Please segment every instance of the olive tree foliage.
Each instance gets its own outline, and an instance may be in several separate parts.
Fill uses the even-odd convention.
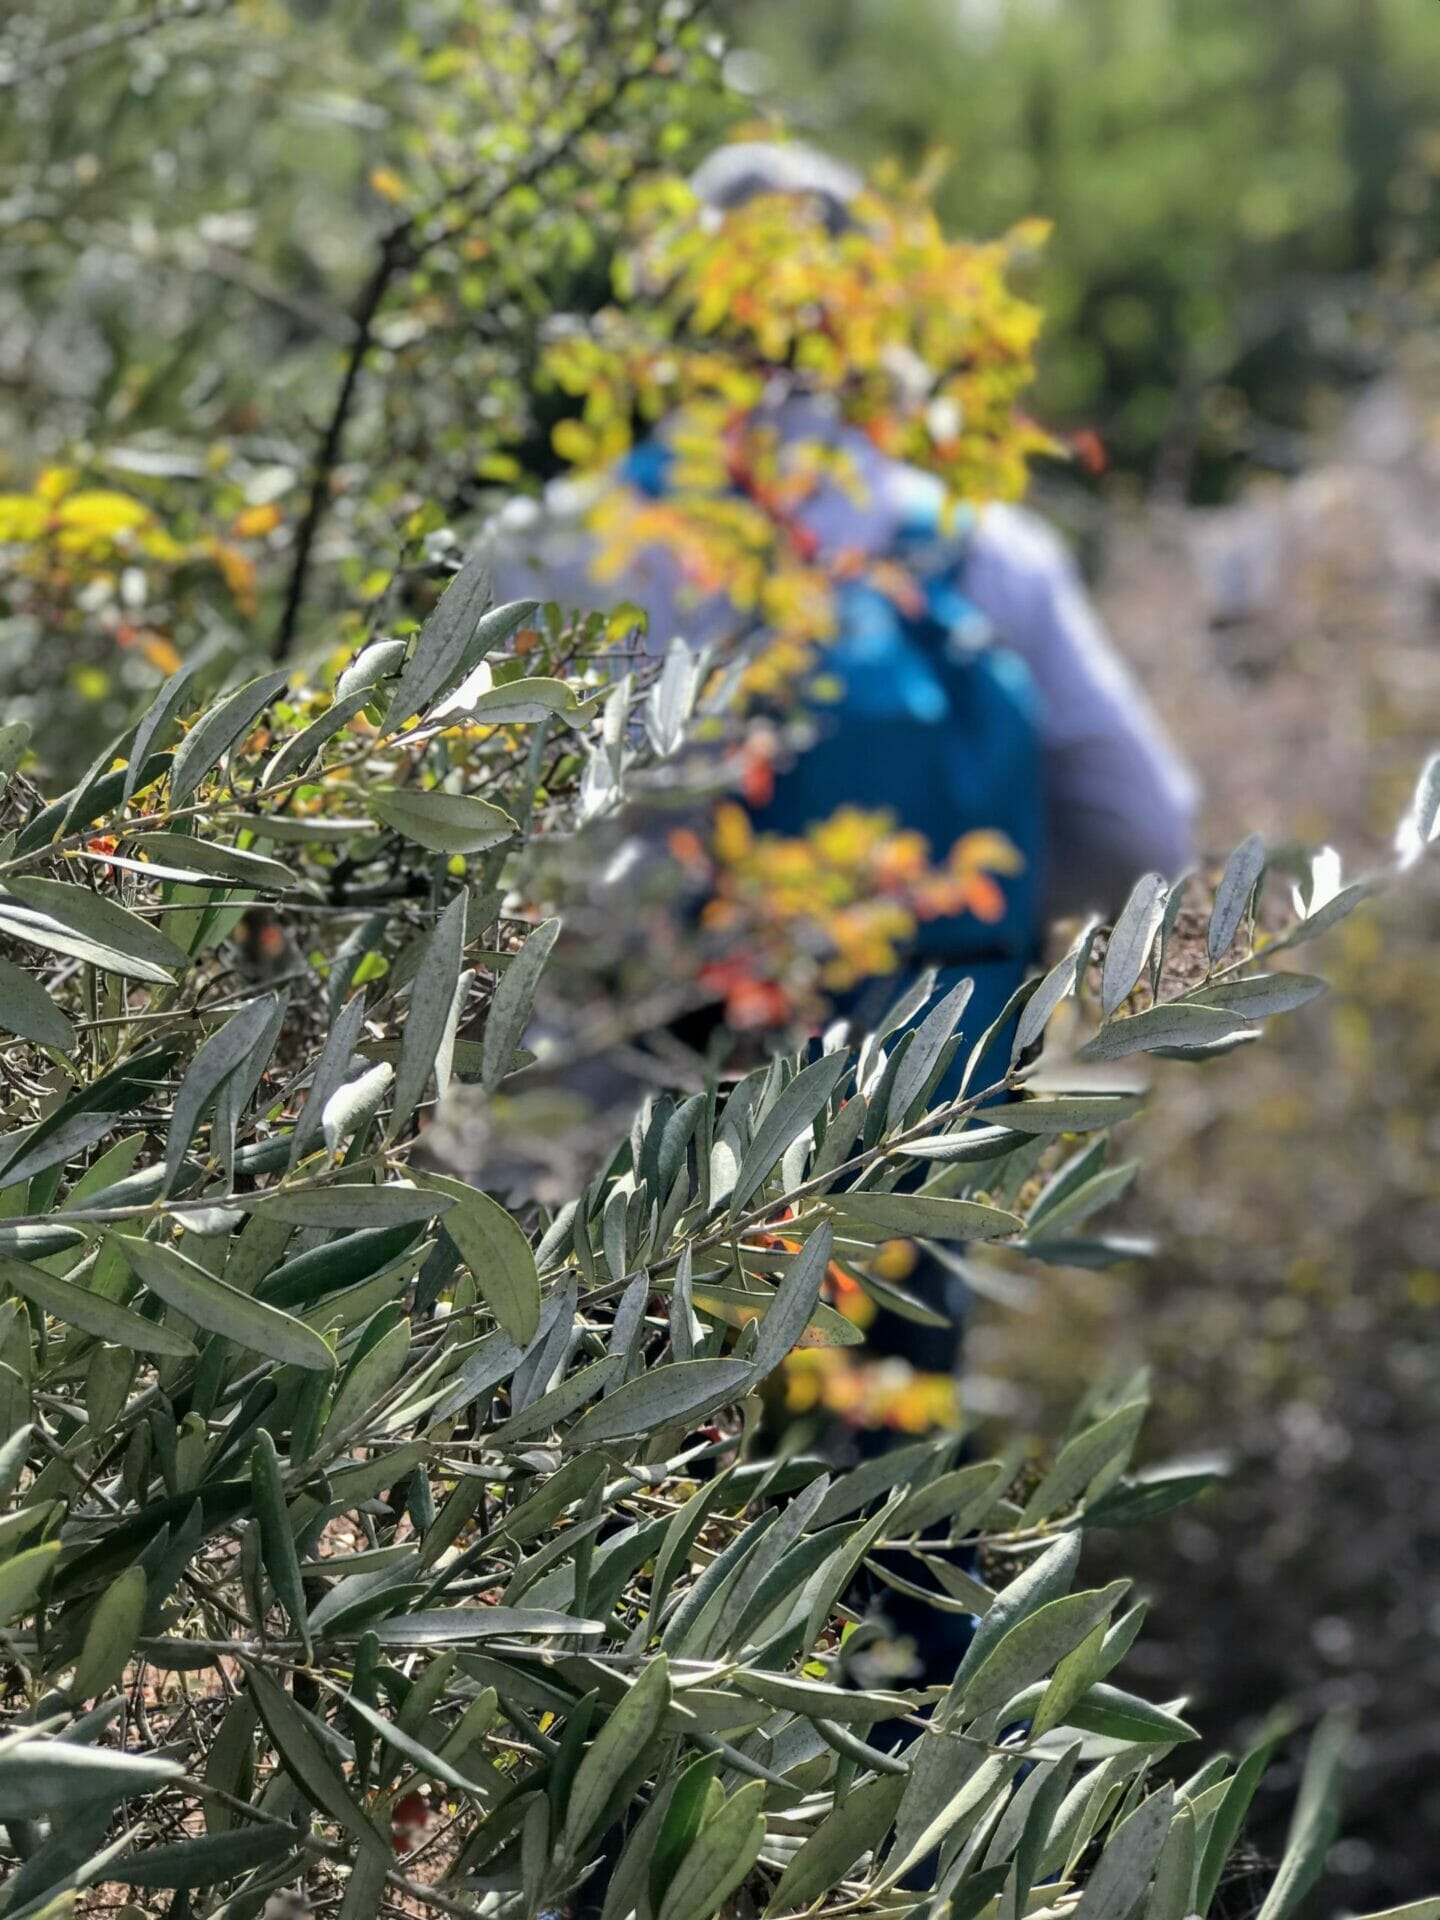
[[[352,1920],[409,1899],[443,1911],[537,1915],[589,1892],[608,1915],[694,1920],[729,1911],[1182,1917],[1208,1910],[1266,1757],[1189,1759],[1184,1703],[1133,1692],[1122,1669],[1144,1609],[1080,1576],[1084,1528],[1133,1524],[1196,1494],[1207,1472],[1136,1470],[1141,1391],[1092,1398],[1039,1480],[942,1434],[846,1472],[758,1446],[758,1389],[797,1344],[856,1337],[821,1295],[832,1262],[871,1286],[870,1254],[896,1232],[1076,1263],[1108,1257],[1095,1217],[1129,1177],[1108,1143],[1144,1100],[1077,1064],[1224,1054],[1320,987],[1271,959],[1324,931],[1362,897],[1327,852],[1278,914],[1259,841],[1238,848],[1215,889],[1203,959],[1178,974],[1166,961],[1180,893],[1144,881],[1108,935],[1097,929],[1017,996],[1014,1038],[966,1034],[962,993],[917,1026],[905,1001],[876,1033],[764,1064],[734,1086],[650,1099],[586,1186],[557,1207],[500,1201],[437,1167],[421,1121],[462,1082],[499,1105],[523,1089],[560,906],[527,891],[529,838],[587,832],[705,716],[696,674],[616,681],[524,625],[532,606],[493,607],[479,560],[460,570],[415,638],[371,642],[324,692],[282,669],[204,695],[180,678],[71,790],[43,803],[15,771],[24,741],[10,732],[0,868],[0,1005],[9,1106],[0,1177],[1,1622],[8,1717],[0,1752],[6,1917],[68,1911],[80,1888],[117,1883],[176,1912],[258,1914],[272,1890],[299,1885]],[[864,1571],[980,1621],[954,1677],[933,1689],[866,1682]],[[1331,1839],[1343,1727],[1319,1738],[1265,1920],[1290,1912]],[[296,961],[271,987],[236,988],[225,941],[260,906]],[[1074,1085],[1027,1086],[1061,1009],[1082,1028]],[[1436,833],[1440,761],[1423,778],[1401,847],[1412,860]],[[963,1052],[963,1094],[937,1109],[931,1092]],[[494,683],[456,711],[455,692],[488,657]],[[956,1542],[985,1550],[974,1572],[954,1564]]]
[[[1210,1909],[1268,1753],[1193,1760],[1183,1701],[1146,1699],[1123,1670],[1144,1609],[1080,1576],[1084,1528],[1138,1523],[1202,1491],[1208,1471],[1137,1467],[1143,1387],[1091,1394],[1046,1470],[940,1434],[848,1471],[765,1441],[760,1393],[796,1346],[857,1337],[823,1294],[836,1270],[899,1311],[924,1311],[875,1270],[874,1250],[900,1234],[1024,1260],[1098,1264],[1127,1250],[1097,1219],[1131,1177],[1110,1139],[1144,1107],[1124,1061],[1225,1054],[1320,988],[1273,960],[1331,925],[1363,897],[1322,854],[1287,905],[1255,840],[1225,866],[1199,946],[1177,957],[1185,891],[1146,880],[1112,929],[1090,928],[989,1035],[967,1031],[962,992],[916,1023],[924,982],[875,1031],[770,1059],[735,1084],[653,1095],[565,1191],[555,1192],[550,998],[583,965],[588,906],[561,882],[600,860],[628,803],[686,789],[688,741],[720,726],[723,688],[683,643],[627,672],[601,621],[493,597],[479,552],[433,592],[486,442],[474,396],[522,420],[527,335],[510,308],[546,310],[534,267],[583,264],[584,239],[676,124],[674,87],[709,58],[684,7],[412,8],[401,58],[368,7],[214,2],[54,23],[32,8],[7,33],[0,88],[92,136],[147,109],[97,58],[151,63],[155,120],[177,109],[160,70],[199,34],[294,99],[297,44],[334,87],[374,53],[368,96],[411,132],[385,147],[370,268],[326,339],[318,425],[250,611],[184,595],[207,511],[180,499],[174,401],[111,329],[117,367],[56,435],[153,492],[155,516],[121,525],[147,633],[175,639],[179,666],[81,755],[79,779],[34,779],[74,742],[43,701],[0,728],[0,1400],[0,1810],[3,1920],[123,1900],[176,1915],[258,1916],[282,1889],[351,1920],[398,1910],[538,1916],[582,1901],[616,1920],[811,1913],[1178,1920]],[[308,327],[294,290],[204,226],[205,125],[233,96],[196,82],[171,144],[175,206],[210,253],[159,261],[182,399],[201,439],[240,437],[216,464],[221,511],[264,509],[256,477],[294,465],[284,376],[261,382],[221,284]],[[94,581],[113,566],[114,494],[57,478],[7,503],[41,694],[53,691],[55,654],[108,643]],[[155,235],[106,223],[103,174],[75,164],[21,178],[9,237],[71,299],[56,203],[99,260]],[[934,1688],[874,1683],[872,1582],[978,1621],[959,1669]],[[1323,1863],[1347,1736],[1338,1724],[1318,1738],[1264,1920],[1284,1920]],[[348,602],[323,663],[257,661],[318,620],[324,588]],[[1440,777],[1431,765],[1401,839],[1406,862],[1435,837]],[[497,1153],[451,1154],[454,1111],[490,1116]],[[1078,1059],[1032,1084],[1056,1022]],[[252,440],[236,405],[254,389],[271,409]],[[940,1105],[934,1091],[963,1057],[964,1092]]]

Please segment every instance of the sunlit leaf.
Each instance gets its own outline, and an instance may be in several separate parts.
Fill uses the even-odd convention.
[[[496,986],[486,1022],[483,1041],[482,1082],[487,1091],[493,1090],[504,1077],[529,1021],[539,980],[560,932],[560,921],[552,918],[537,925],[510,960]]]
[[[163,934],[135,913],[79,884],[21,874],[8,881],[9,891],[34,912],[45,916],[49,921],[129,963],[137,978],[166,979],[186,965],[186,954]],[[127,970],[111,963],[115,971]]]
[[[434,851],[450,854],[474,854],[504,842],[519,832],[517,822],[502,809],[472,796],[398,788],[375,788],[369,793],[369,802],[377,818],[417,844]]]
[[[0,1253],[0,1286],[31,1300],[54,1318],[102,1340],[141,1353],[187,1357],[195,1353],[194,1345],[184,1334],[138,1314],[104,1296],[4,1253]]]
[[[539,1326],[541,1299],[535,1256],[526,1235],[505,1209],[489,1196],[449,1176],[427,1173],[420,1176],[426,1190],[439,1194],[450,1207],[445,1216],[445,1229],[472,1275],[481,1294],[510,1338],[523,1347],[533,1339]]]
[[[280,670],[253,679],[207,710],[189,731],[176,751],[170,772],[170,805],[180,807],[197,791],[201,783],[230,749],[247,735],[266,706],[284,688],[290,677],[287,670]]]

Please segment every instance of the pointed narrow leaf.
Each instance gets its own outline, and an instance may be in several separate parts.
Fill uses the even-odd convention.
[[[765,1913],[769,1915],[804,1910],[837,1886],[864,1855],[876,1852],[888,1834],[908,1781],[908,1775],[878,1774],[847,1794],[794,1854],[781,1877]]]
[[[490,689],[465,702],[462,710],[470,717],[486,724],[532,724],[548,718],[557,718],[578,729],[593,715],[594,705],[581,699],[576,690],[564,680],[546,676],[510,681]]]
[[[1120,1689],[1098,1682],[1088,1690],[1084,1697],[1067,1715],[1068,1724],[1112,1738],[1142,1744],[1171,1744],[1198,1738],[1195,1728],[1175,1714]]]
[[[286,1773],[307,1799],[357,1838],[363,1849],[391,1858],[389,1849],[352,1795],[344,1780],[287,1694],[261,1668],[246,1666],[247,1684]]]
[[[9,1032],[42,1046],[70,1053],[76,1045],[76,1031],[49,994],[30,975],[10,961],[0,957],[0,1032]]]
[[[288,994],[271,992],[260,1003],[268,1009],[253,1043],[233,1072],[226,1076],[217,1093],[211,1135],[212,1152],[226,1189],[233,1188],[236,1142],[245,1113],[270,1064],[283,1029],[288,1007]]]
[[[102,947],[168,975],[176,972],[188,963],[184,951],[138,915],[80,884],[19,874],[8,881],[8,890],[28,907]]]
[[[32,1224],[13,1226],[0,1221],[0,1249],[17,1257],[43,1258],[81,1244],[86,1236],[78,1228]]]
[[[697,1359],[656,1368],[618,1387],[609,1397],[583,1415],[566,1438],[568,1447],[581,1448],[640,1433],[679,1420],[693,1421],[739,1395],[755,1375],[749,1362],[719,1359]]]
[[[455,683],[466,663],[471,644],[492,593],[491,569],[481,558],[468,559],[446,589],[421,630],[411,656],[403,669],[382,729],[390,733],[413,715],[422,714],[431,701]]]
[[[480,1797],[487,1789],[394,1723],[387,1720],[353,1691],[345,1697],[347,1709],[408,1760],[418,1771],[459,1791]]]
[[[1138,1162],[1128,1162],[1093,1175],[1072,1191],[1052,1201],[1039,1218],[1033,1216],[1028,1224],[1033,1241],[1050,1240],[1063,1231],[1074,1228],[1119,1198],[1130,1187],[1138,1168]]]
[[[1111,1835],[1091,1872],[1075,1912],[1076,1920],[1125,1920],[1145,1891],[1169,1829],[1174,1807],[1174,1790],[1168,1784],[1143,1802]]]
[[[1291,947],[1303,944],[1325,932],[1345,918],[1365,899],[1373,892],[1375,882],[1363,880],[1343,888],[1321,906],[1309,913],[1289,932],[1276,941],[1276,947]]]
[[[141,774],[154,748],[163,743],[188,692],[196,667],[195,662],[187,662],[164,682],[159,694],[138,725],[130,751],[120,796],[121,805],[127,805],[140,782]]]
[[[691,1760],[673,1781],[673,1790],[656,1794],[653,1804],[660,1808],[659,1829],[649,1849],[648,1884],[652,1911],[657,1908],[680,1863],[697,1836],[711,1802],[711,1788],[719,1771],[720,1754],[706,1753]],[[624,1898],[624,1890],[613,1882],[606,1901],[606,1916],[612,1911],[612,1899]],[[638,1823],[631,1833],[639,1834],[642,1823]],[[628,1878],[623,1862],[620,1878]],[[618,1911],[623,1914],[631,1909],[621,1906]]]
[[[108,1343],[137,1352],[188,1358],[196,1352],[193,1344],[186,1336],[140,1315],[95,1292],[8,1255],[0,1253],[0,1289],[11,1291],[31,1300],[49,1316]]]
[[[960,1019],[973,994],[974,980],[962,978],[928,1013],[915,1029],[912,1043],[900,1063],[891,1086],[886,1117],[886,1128],[894,1128],[902,1123],[920,1097],[939,1063],[944,1050],[954,1036]]]
[[[1145,1920],[1186,1920],[1192,1910],[1191,1897],[1196,1865],[1196,1835],[1194,1815],[1190,1806],[1183,1801],[1175,1814],[1159,1855]]]
[[[1207,953],[1212,965],[1219,961],[1230,949],[1265,865],[1266,853],[1263,839],[1257,834],[1252,834],[1231,854],[1217,888],[1207,934]]]
[[[54,1566],[60,1550],[60,1541],[54,1540],[18,1553],[0,1563],[0,1626],[6,1625],[32,1608]]]
[[[1026,1098],[1008,1104],[1002,1110],[1004,1128],[1026,1135],[1093,1131],[1105,1129],[1133,1116],[1144,1106],[1145,1094],[1141,1091],[1107,1094],[1081,1094]]]
[[[1327,982],[1317,977],[1300,973],[1280,972],[1220,983],[1204,988],[1196,997],[1197,1003],[1241,1014],[1249,1020],[1291,1012],[1307,1004],[1327,991]]]
[[[244,1201],[245,1208],[253,1208],[274,1220],[303,1228],[384,1230],[417,1225],[447,1211],[448,1201],[431,1199],[425,1191],[398,1182],[382,1186],[348,1180],[311,1188],[277,1188]]]
[[[746,1669],[734,1675],[731,1684],[738,1690],[773,1706],[810,1719],[819,1717],[834,1721],[868,1723],[891,1719],[914,1711],[914,1701],[908,1696],[870,1688],[862,1692],[799,1676]]]
[[[130,844],[151,859],[232,881],[236,884],[273,891],[290,889],[297,884],[297,876],[281,862],[248,850],[224,846],[192,836],[174,833],[148,832],[134,835]]]
[[[316,1065],[304,1108],[293,1129],[288,1163],[292,1168],[302,1156],[308,1144],[322,1128],[324,1109],[333,1093],[346,1081],[363,1027],[365,1010],[364,995],[361,991],[342,1008],[335,1019]]]
[[[462,661],[462,671],[467,672],[478,666],[489,653],[501,645],[519,629],[530,624],[539,607],[539,602],[532,598],[522,598],[492,607],[481,616]]]
[[[742,1160],[730,1201],[730,1217],[734,1219],[772,1172],[794,1140],[807,1132],[850,1067],[849,1055],[843,1052],[825,1056],[796,1075],[761,1120]]]
[[[1103,1590],[1058,1596],[1024,1616],[1006,1631],[967,1680],[964,1691],[965,1711],[970,1717],[978,1717],[997,1710],[1021,1690],[1052,1669],[1113,1612],[1127,1587],[1120,1581]]]
[[[944,1240],[979,1240],[997,1238],[1023,1231],[1024,1222],[1012,1212],[983,1204],[925,1194],[871,1193],[862,1190],[837,1194],[830,1200],[840,1227],[882,1237],[908,1236]]]
[[[188,802],[203,780],[230,749],[250,731],[263,709],[288,684],[289,669],[268,673],[244,685],[204,713],[183,740],[175,754],[170,773],[170,800],[173,808]]]
[[[1078,1053],[1081,1060],[1113,1060],[1156,1049],[1199,1049],[1220,1044],[1252,1029],[1251,1024],[1241,1016],[1222,1009],[1190,1003],[1170,1003],[1147,1009],[1104,1026]]]
[[[110,1234],[134,1272],[153,1293],[200,1326],[268,1359],[312,1370],[330,1370],[335,1357],[321,1336],[298,1320],[231,1287],[168,1246],[119,1234]]]
[[[1143,974],[1164,915],[1169,886],[1162,875],[1151,873],[1141,878],[1135,885],[1109,937],[1102,970],[1101,996],[1102,1012],[1107,1019],[1128,997]]]
[[[963,1773],[950,1792],[927,1800],[935,1809],[922,1828],[918,1818],[906,1821],[886,1864],[885,1885],[892,1885],[905,1879],[914,1867],[947,1838],[952,1848],[961,1842],[1010,1784],[1020,1761],[1007,1755],[992,1755],[973,1771]],[[939,1782],[946,1784],[942,1773]]]
[[[773,1371],[802,1339],[814,1312],[832,1253],[833,1232],[827,1220],[812,1230],[799,1255],[791,1262],[765,1314],[752,1357],[757,1379]]]
[[[281,1471],[273,1437],[267,1429],[261,1427],[251,1452],[251,1487],[260,1534],[261,1558],[293,1631],[302,1642],[307,1662],[312,1654],[308,1607],[302,1583],[299,1559],[285,1501]]]
[[[529,1021],[539,980],[562,926],[558,919],[551,919],[538,924],[510,960],[495,989],[483,1035],[481,1081],[486,1091],[493,1091],[504,1077]]]
[[[1015,1623],[1069,1590],[1079,1561],[1080,1543],[1078,1534],[1066,1534],[1055,1542],[999,1593],[983,1617],[950,1688],[950,1703],[960,1702],[972,1677],[979,1669]]]
[[[1339,1802],[1347,1755],[1354,1733],[1352,1717],[1342,1710],[1331,1715],[1318,1729],[1310,1746],[1280,1868],[1260,1910],[1258,1920],[1286,1920],[1318,1879],[1339,1831]]]
[[[498,1201],[463,1182],[442,1174],[417,1174],[425,1189],[443,1196],[451,1205],[445,1217],[445,1229],[481,1294],[505,1332],[522,1348],[534,1339],[540,1320],[541,1296],[535,1255],[524,1232]]]
[[[569,1858],[579,1864],[584,1846],[592,1839],[618,1784],[657,1739],[671,1699],[668,1661],[662,1653],[651,1660],[621,1700],[587,1750],[575,1774],[566,1811],[561,1845]]]
[[[518,823],[502,809],[472,796],[399,788],[375,788],[369,793],[369,804],[375,817],[415,844],[445,854],[472,854],[499,845],[519,832]]]
[[[32,729],[27,721],[13,721],[0,724],[0,792],[7,785],[17,770],[28,746]]]
[[[70,1685],[71,1698],[78,1702],[96,1697],[121,1681],[141,1631],[146,1608],[147,1584],[144,1568],[132,1566],[117,1576],[102,1592],[90,1621]]]
[[[299,1836],[270,1824],[199,1836],[176,1843],[147,1849],[110,1863],[105,1877],[131,1886],[176,1891],[214,1885],[261,1867],[280,1867]]]
[[[596,1635],[605,1631],[601,1624],[568,1613],[493,1605],[431,1610],[386,1618],[371,1629],[382,1645],[421,1648],[461,1644],[482,1639],[561,1635]]]
[[[398,638],[373,642],[364,647],[348,667],[343,670],[336,682],[336,698],[343,701],[356,693],[369,693],[385,679],[395,678],[401,671],[410,649],[408,640]]]
[[[657,1920],[709,1920],[748,1875],[764,1843],[766,1828],[762,1810],[766,1783],[757,1780],[738,1790],[703,1827],[680,1864],[659,1908]]]
[[[1039,1040],[1053,1015],[1064,1000],[1075,992],[1077,987],[1077,963],[1083,947],[1093,937],[1099,923],[1088,924],[1066,954],[1045,977],[1022,1011],[1017,1027],[1011,1055],[1012,1065]]]
[[[102,1799],[113,1803],[125,1797],[142,1794],[182,1776],[183,1770],[175,1761],[39,1737],[10,1740],[0,1745],[0,1821],[24,1820],[70,1812],[82,1802]]]
[[[243,1064],[270,1024],[275,1010],[275,996],[267,994],[244,1005],[198,1049],[176,1093],[167,1140],[164,1191],[168,1195],[174,1188],[192,1140],[208,1105],[216,1097],[227,1078]]]
[[[268,787],[278,785],[307,770],[324,745],[370,703],[374,696],[370,689],[346,690],[343,675],[336,689],[336,698],[327,710],[286,743],[266,766],[261,784]]]
[[[1208,1913],[1256,1792],[1273,1756],[1279,1736],[1273,1732],[1263,1736],[1247,1753],[1229,1782],[1206,1839],[1197,1881],[1194,1910],[1202,1915]]]
[[[1008,1883],[1008,1895],[1000,1910],[1003,1920],[1021,1920],[1029,1910],[1030,1896],[1082,1749],[1077,1743],[1065,1751],[1054,1765],[1033,1776],[1033,1793],[1025,1812],[1024,1824],[1014,1848]],[[1007,1820],[1023,1802],[1027,1782],[1007,1810]],[[987,1859],[1004,1858],[1004,1854],[994,1842]],[[1003,1833],[1005,1824],[1003,1820],[998,1833]]]
[[[410,1119],[431,1078],[448,1023],[463,962],[468,896],[462,892],[454,897],[439,918],[428,941],[411,988],[408,1012],[403,1031],[387,1138],[395,1138]]]
[[[1061,1511],[1092,1484],[1101,1471],[1117,1463],[1122,1467],[1132,1452],[1147,1411],[1147,1402],[1140,1400],[1127,1403],[1068,1441],[1025,1505],[1021,1524],[1032,1525]]]
[[[1408,869],[1422,856],[1426,848],[1440,833],[1440,751],[1431,755],[1421,772],[1411,806],[1397,831],[1395,846],[1402,870]]]

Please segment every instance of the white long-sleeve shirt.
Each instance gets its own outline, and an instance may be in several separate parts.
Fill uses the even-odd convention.
[[[1053,915],[1118,908],[1133,882],[1148,871],[1176,879],[1192,858],[1199,785],[1163,729],[1150,703],[1102,628],[1073,560],[1055,533],[1038,516],[1018,508],[996,505],[980,515],[964,580],[965,592],[1027,666],[1038,691],[1047,794],[1049,909]]]

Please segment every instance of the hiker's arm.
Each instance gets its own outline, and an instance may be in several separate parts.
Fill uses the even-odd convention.
[[[1029,667],[1038,691],[1045,753],[1050,847],[1049,908],[1056,914],[1118,908],[1134,880],[1149,870],[1174,878],[1190,862],[1198,787],[1136,682],[1103,633],[1075,566],[1060,541],[1042,521],[1016,508],[992,508],[978,529],[966,578],[967,593]]]

